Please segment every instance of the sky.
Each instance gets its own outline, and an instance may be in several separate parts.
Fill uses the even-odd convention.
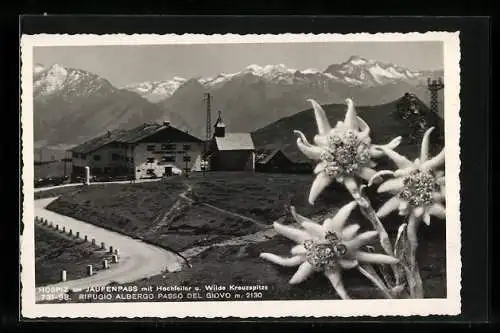
[[[187,78],[212,76],[221,73],[231,73],[240,71],[250,64],[264,65],[273,64],[283,64],[290,68],[301,70],[309,68],[324,70],[331,64],[345,62],[352,54],[369,59],[392,63],[413,70],[428,70],[443,69],[443,47],[441,42],[330,42],[328,43],[290,43],[232,44],[162,45],[121,46],[76,46],[34,47],[34,62],[48,67],[56,63],[65,66],[90,71],[107,79],[114,85],[118,87],[139,82],[168,80],[176,76]]]

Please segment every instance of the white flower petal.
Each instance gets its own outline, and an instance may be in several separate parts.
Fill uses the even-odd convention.
[[[383,254],[376,253],[372,253],[361,251],[357,251],[356,256],[357,260],[361,262],[380,264],[395,264],[399,262],[400,261],[396,258]]]
[[[269,253],[262,253],[261,252],[260,257],[276,264],[289,267],[296,266],[300,265],[304,260],[304,258],[300,256],[296,256],[288,258],[286,258]]]
[[[358,262],[357,260],[351,259],[343,259],[339,260],[339,263],[343,269],[351,269],[357,267],[359,263]]]
[[[386,175],[394,175],[394,172],[390,170],[379,170],[381,171],[377,171],[368,181],[367,187],[368,186],[372,186],[374,182],[375,183],[378,182],[378,179],[382,179],[381,176]]]
[[[340,270],[336,270],[338,271],[332,271],[325,273],[326,278],[327,277],[339,296],[340,296],[340,298],[345,300],[350,299],[349,295],[347,293],[345,288],[343,284]]]
[[[379,209],[376,214],[379,218],[380,218],[384,217],[388,215],[399,208],[401,201],[399,197],[398,196],[394,196],[383,204]]]
[[[344,185],[349,192],[354,196],[359,196],[359,190],[358,185],[356,181],[353,177],[348,177],[346,176],[343,181]]]
[[[445,219],[446,217],[446,211],[444,206],[440,204],[436,203],[429,207],[428,212],[428,213],[437,217],[441,219]]]
[[[404,177],[409,175],[415,168],[416,167],[412,166],[407,168],[401,169],[397,169],[399,170],[394,171],[394,177]]]
[[[316,102],[316,101],[312,99],[308,99],[307,101],[311,103],[313,107],[319,134],[321,135],[329,133],[331,129],[331,127],[325,112],[321,105]]]
[[[316,145],[321,146],[328,146],[328,142],[327,135],[315,135],[314,139],[313,140]]]
[[[361,247],[370,243],[378,236],[378,232],[376,231],[368,231],[360,234],[356,236],[356,237],[349,241],[345,241],[345,245],[348,247],[349,251],[356,251]]]
[[[327,162],[323,161],[319,163],[318,163],[315,168],[314,170],[314,174],[317,174],[321,172],[326,168],[327,164]]]
[[[306,240],[310,238],[310,235],[306,232],[293,227],[283,225],[276,222],[273,225],[274,229],[280,234],[296,242],[297,243],[302,243]]]
[[[347,106],[347,110],[345,116],[344,123],[346,127],[355,130],[359,130],[359,125],[355,107],[354,108],[354,103],[351,98],[347,98],[345,101]]]
[[[432,158],[428,160],[424,163],[421,165],[421,169],[425,171],[437,168],[443,164],[444,164],[445,160],[445,149],[443,148],[439,154]]]
[[[394,178],[386,181],[379,186],[377,190],[378,193],[388,192],[395,193],[400,192],[403,188],[404,186],[403,179],[399,178]]]
[[[422,207],[417,207],[413,210],[413,214],[417,219],[421,217],[424,213],[424,208]]]
[[[293,218],[300,224],[304,222],[312,222],[314,221],[297,213],[295,207],[293,206],[290,207],[290,211],[291,213]]]
[[[311,187],[309,196],[308,200],[311,205],[313,205],[320,193],[333,182],[333,178],[329,176],[326,173],[322,172],[318,174],[317,175]]]
[[[342,239],[347,240],[351,240],[356,234],[359,230],[360,228],[359,224],[353,224],[348,226],[347,226],[343,229],[342,234]]]
[[[312,145],[308,145],[304,144],[301,138],[297,138],[297,146],[302,153],[307,157],[310,159],[315,160],[319,160],[322,152],[322,150],[320,147]]]
[[[301,226],[310,234],[316,237],[321,238],[325,235],[325,232],[323,228],[320,224],[314,222],[310,222],[306,221],[306,222],[301,223]]]
[[[331,231],[340,232],[345,224],[345,223],[352,212],[357,205],[357,201],[351,201],[351,202],[341,207],[337,212],[333,218],[326,219],[323,224],[323,229]]]
[[[431,127],[424,133],[421,146],[420,162],[422,163],[426,161],[427,161],[428,157],[429,148],[430,140],[430,135],[434,129],[434,127]]]
[[[399,169],[404,169],[413,166],[412,162],[402,155],[401,155],[393,150],[383,146],[380,146],[380,149],[396,164]]]
[[[291,284],[297,284],[302,282],[310,276],[314,271],[313,266],[306,261],[301,264],[296,272],[292,277],[289,282]]]
[[[423,222],[428,226],[430,225],[430,219],[431,221],[430,215],[428,211],[424,212],[423,218]]]
[[[303,244],[301,244],[294,246],[291,250],[291,254],[296,255],[302,255],[306,254],[307,250],[305,248]]]
[[[369,144],[371,141],[369,134],[370,136],[370,128],[368,124],[360,117],[358,115],[357,120],[358,118],[359,129],[360,133],[358,135],[359,140],[360,140],[365,143]]]
[[[371,168],[367,167],[362,167],[358,174],[358,175],[365,180],[368,181],[377,173],[377,171]],[[377,180],[378,179],[374,179],[372,182]]]

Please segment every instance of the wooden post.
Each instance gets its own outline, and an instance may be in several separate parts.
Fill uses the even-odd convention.
[[[96,241],[94,237],[91,242],[93,244],[91,245],[96,245]]]
[[[88,237],[86,234],[84,237],[84,241],[87,242],[88,241]]]
[[[49,223],[47,219],[45,219],[43,223],[43,224],[47,226]]]
[[[113,246],[110,246],[109,249],[109,253],[111,253],[112,255],[113,251]]]
[[[115,249],[114,252],[115,255],[119,256],[119,250],[117,249]]]
[[[92,265],[87,265],[87,274],[88,276],[92,276],[93,274],[93,269]]]
[[[112,257],[112,263],[118,263],[118,257],[115,253]]]
[[[105,247],[105,243],[103,242],[101,242],[101,249],[103,249],[104,251]]]
[[[61,272],[61,282],[65,282],[66,280],[66,272],[67,271],[63,270]]]
[[[103,269],[108,269],[109,267],[108,260],[104,259],[103,262]]]
[[[65,227],[64,225],[62,228],[62,232],[65,233],[66,232]]]
[[[80,238],[80,232],[76,232],[76,238]]]
[[[58,231],[59,230],[59,226],[60,225],[56,224],[55,229],[56,230]]]
[[[72,236],[73,234],[72,229],[70,229],[69,232],[69,236]]]

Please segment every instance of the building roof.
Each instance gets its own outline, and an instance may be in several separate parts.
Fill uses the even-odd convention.
[[[143,141],[147,139],[152,140],[149,142],[154,142],[154,140],[158,140],[162,141],[164,139],[163,135],[168,137],[168,142],[203,142],[200,139],[167,124],[143,124],[128,130],[114,130],[89,140],[79,145],[72,148],[71,151],[75,153],[81,153],[86,154],[96,150],[108,144],[115,142],[132,144]],[[159,134],[163,134],[162,137],[158,137]],[[163,133],[165,129],[168,133]]]
[[[126,132],[122,130],[113,130],[115,131],[110,131],[104,134],[97,137],[91,139],[83,143],[70,149],[74,153],[80,153],[85,154],[91,152],[104,146],[114,141]]]
[[[219,151],[242,150],[253,150],[255,149],[253,141],[249,133],[225,133],[225,137],[215,137],[216,144]]]

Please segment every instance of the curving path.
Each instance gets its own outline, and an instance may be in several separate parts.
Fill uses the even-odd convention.
[[[101,270],[92,276],[76,280],[68,281],[46,286],[47,287],[64,287],[75,290],[92,286],[104,286],[114,281],[120,283],[131,282],[167,271],[177,271],[181,269],[183,261],[180,257],[171,252],[156,246],[145,243],[140,240],[115,232],[63,215],[47,210],[45,207],[57,198],[48,198],[46,199],[35,200],[35,215],[42,218],[46,219],[54,224],[59,224],[60,228],[64,226],[67,230],[72,229],[74,233],[80,232],[81,237],[88,236],[89,242],[92,238],[96,238],[96,244],[105,243],[106,247],[112,246],[119,251],[119,263],[111,265],[108,270]],[[42,300],[37,287],[36,301]]]

